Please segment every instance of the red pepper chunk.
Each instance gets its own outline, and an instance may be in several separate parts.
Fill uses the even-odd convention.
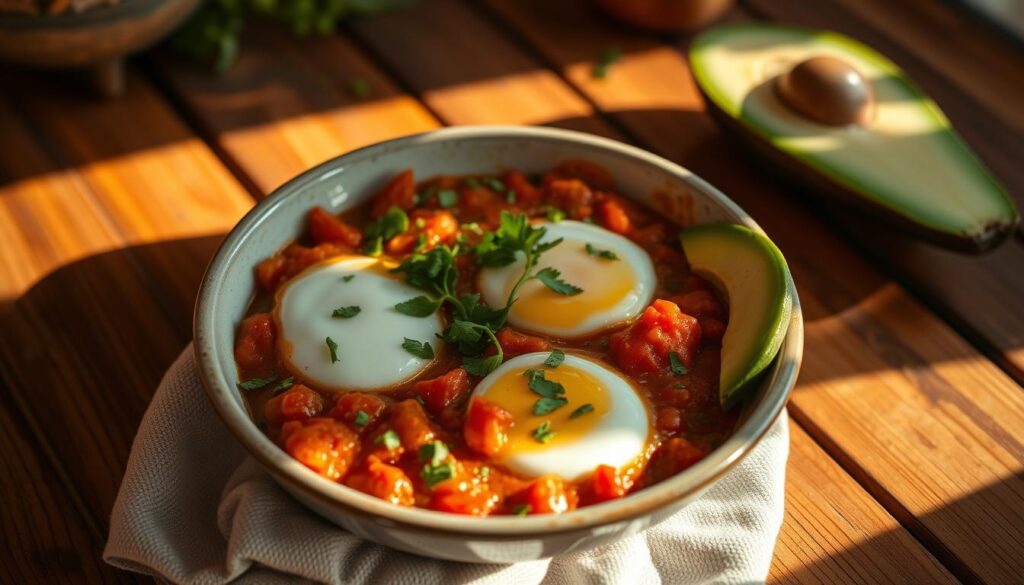
[[[302,421],[319,415],[323,409],[324,405],[322,397],[314,390],[302,384],[296,384],[286,392],[269,400],[264,407],[264,417],[271,426],[279,426],[288,421]]]
[[[511,429],[514,424],[513,415],[507,410],[485,399],[477,397],[472,401],[468,410],[464,427],[464,438],[468,447],[488,457],[494,457],[499,456],[509,442]]]
[[[325,478],[335,481],[342,479],[355,459],[359,449],[358,437],[349,427],[330,418],[315,418],[304,421],[291,421],[285,424],[282,430],[280,439],[286,452],[303,464]]]
[[[499,499],[497,495],[492,491],[487,483],[475,481],[462,477],[457,480],[447,480],[435,486],[430,502],[430,507],[435,510],[451,513],[476,516],[488,516],[497,504]]]
[[[624,207],[616,199],[606,198],[598,203],[596,207],[596,214],[599,223],[610,231],[623,235],[629,233],[631,228],[631,222]]]
[[[591,503],[597,503],[619,498],[623,497],[626,493],[628,488],[627,484],[628,480],[621,475],[616,468],[608,465],[600,465],[596,468],[591,480],[591,496],[593,500]]]
[[[275,356],[276,330],[271,314],[263,313],[253,315],[243,320],[240,326],[235,349],[235,360],[241,370],[250,376],[266,375],[272,371],[276,360]]]
[[[316,243],[333,243],[342,244],[357,249],[362,243],[362,231],[345,223],[339,218],[320,207],[313,207],[308,216],[308,223],[311,236]]]
[[[519,332],[509,327],[504,327],[497,332],[496,336],[504,354],[506,359],[512,357],[527,353],[547,351],[551,350],[551,344],[545,339],[541,337],[529,335]],[[492,351],[489,347],[489,353],[497,353]]]
[[[372,455],[367,458],[366,468],[357,470],[350,474],[345,482],[348,486],[396,505],[411,507],[415,502],[413,483],[401,468],[385,463],[378,458]]]
[[[469,393],[471,389],[468,372],[462,368],[454,368],[445,374],[436,378],[420,381],[415,384],[414,390],[421,398],[425,407],[437,416],[446,408],[456,403]]]
[[[503,182],[509,190],[515,193],[515,204],[521,207],[526,208],[536,205],[540,202],[541,196],[540,190],[531,184],[524,174],[519,171],[513,170],[507,172],[503,178]]]
[[[436,438],[437,434],[436,428],[430,420],[420,403],[415,400],[409,399],[398,403],[392,408],[391,425],[393,430],[399,435],[402,445],[407,451],[416,452],[421,446],[430,442]]]
[[[696,319],[680,311],[677,305],[669,301],[659,299],[654,301],[635,322],[626,329],[610,337],[610,352],[612,357],[623,370],[632,375],[639,375],[666,371],[670,363],[669,352],[676,352],[684,365],[689,366],[701,339],[701,328]]]
[[[583,182],[577,179],[555,179],[546,183],[544,189],[547,200],[553,206],[563,210],[572,219],[580,220],[590,217],[593,212],[592,206],[593,194],[590,188]]]
[[[574,509],[577,503],[576,493],[569,489],[565,481],[556,476],[550,475],[538,477],[524,489],[510,496],[507,501],[511,512],[522,506],[527,506],[528,514],[538,514],[561,513]]]
[[[357,392],[351,392],[339,396],[330,414],[332,418],[349,424],[357,428],[370,426],[378,420],[383,415],[387,405],[383,399],[375,395]],[[365,423],[361,426],[357,422],[360,412],[365,413]]]
[[[393,206],[408,212],[415,207],[415,179],[411,169],[407,169],[394,177],[374,196],[370,215],[374,218],[382,216]]]

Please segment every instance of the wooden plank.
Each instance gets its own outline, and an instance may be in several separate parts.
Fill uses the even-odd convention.
[[[246,126],[259,127],[273,137],[275,127],[289,124],[291,118],[304,116],[303,111],[293,111],[289,117],[279,118],[273,113],[285,107],[287,92],[277,92],[279,101],[268,99],[260,109],[229,106],[246,102],[242,96],[266,93],[266,88],[258,84],[241,86],[229,75],[221,84],[210,80],[203,91],[196,91],[191,84],[193,74],[169,65],[161,71],[169,87],[182,92],[177,96],[192,118],[205,127],[213,129],[219,118],[244,118]],[[811,504],[791,511],[783,528],[781,542],[792,543],[788,550],[800,549],[800,558],[811,559],[815,567],[813,583],[823,574],[840,583],[849,574],[848,567],[835,565],[828,560],[841,551],[898,528],[891,520],[847,523],[840,535],[824,543],[803,527],[819,525],[816,518],[820,511]],[[801,502],[817,501],[821,507],[864,518],[881,518],[886,515],[869,496],[861,491],[849,490],[833,501],[816,493],[813,482],[791,481],[788,488]],[[790,466],[793,477],[821,478],[821,469],[835,475],[836,465],[802,433],[794,433],[794,453]],[[293,54],[280,51],[260,52],[258,57],[243,54],[242,59],[257,69],[292,71],[300,70],[299,62],[315,62],[323,46],[305,45],[302,51]],[[227,139],[236,129],[222,126],[210,139],[225,146],[224,153],[241,172],[253,176],[258,175],[261,162],[250,150],[250,146]],[[520,119],[550,119],[552,111],[548,105],[531,97],[535,95],[531,86],[520,86],[523,91],[507,98],[506,106],[515,110],[507,113],[509,117]],[[895,537],[895,550],[927,566],[927,555],[904,533]],[[801,582],[812,574],[800,572],[798,557],[783,557],[778,573],[791,581]],[[505,118],[497,118],[492,108],[483,113],[477,108],[468,108],[462,111],[461,122],[506,122]],[[429,117],[425,109],[413,100],[397,101],[413,111],[401,113],[406,118]],[[334,69],[326,70],[326,86],[336,86],[345,80],[337,71],[351,65],[336,62]],[[571,123],[608,133],[613,132],[594,118],[574,117]],[[336,137],[337,143],[327,150],[340,150],[347,148],[350,141],[362,141],[359,135]],[[496,49],[489,46],[488,55],[503,51],[508,55],[520,55],[498,36]],[[394,83],[377,77],[375,84],[391,98],[397,97]],[[306,169],[301,157],[282,155],[293,166],[287,171],[294,174]],[[589,112],[588,106],[576,97],[570,107],[575,117]],[[307,125],[293,135],[296,142],[302,142],[302,131],[317,135],[321,130]],[[337,103],[320,105],[323,109],[344,112],[342,97]],[[441,70],[440,76],[457,76],[460,69]],[[221,106],[212,107],[208,94],[218,95]],[[426,88],[432,83],[430,75],[419,78]],[[298,79],[291,82],[301,86],[310,85],[310,81]],[[563,88],[558,91],[561,96],[573,96]],[[443,54],[439,63],[430,63],[431,68],[440,65],[445,61]],[[402,36],[409,41],[417,35]],[[530,63],[519,56],[520,64]],[[438,99],[435,95],[435,104],[444,106]],[[802,473],[798,469],[808,467],[809,471]],[[543,75],[540,84],[547,84]],[[272,85],[272,79],[263,82]]]
[[[968,33],[969,21],[950,17],[948,8],[933,2],[888,3],[839,0],[818,3],[813,11],[797,0],[751,0],[748,4],[767,17],[791,24],[832,29],[857,38],[889,56],[931,95],[948,115],[959,132],[1024,210],[1024,170],[1015,156],[1024,146],[1024,129],[1020,125],[1019,88],[1024,78],[1024,61],[1015,53],[992,43],[979,28]],[[845,225],[846,231],[879,262],[1009,371],[1020,382],[1024,382],[1024,306],[1015,301],[1024,289],[1024,273],[1016,268],[1024,264],[1024,240],[1014,239],[995,252],[978,258],[945,252],[909,239],[872,229],[865,238],[863,224]]]
[[[195,138],[154,90],[134,73],[129,77],[127,94],[117,101],[101,102],[75,95],[62,80],[48,74],[12,74],[0,103],[0,127],[14,130],[4,134],[5,148],[0,149],[1,180],[0,217],[4,225],[0,282],[11,283],[0,324],[0,364],[10,383],[12,393],[38,423],[40,440],[49,444],[88,508],[105,521],[109,514],[137,424],[162,373],[191,337],[190,317],[198,281],[222,234],[251,206],[252,200],[203,143]]]
[[[1014,552],[1024,541],[1024,476],[1024,450],[1024,395],[1013,381],[851,250],[829,229],[800,207],[724,141],[706,116],[681,54],[651,38],[613,29],[583,6],[569,0],[491,0],[490,5],[599,107],[653,150],[685,164],[725,190],[758,219],[787,255],[801,294],[808,323],[805,375],[793,399],[793,413],[865,486],[949,564],[967,578],[982,576],[997,581],[1024,571],[1024,560]],[[413,15],[390,15],[381,20],[403,20],[410,29],[389,28],[389,37],[408,35],[417,22],[442,22],[465,35],[489,39],[502,33],[468,13],[472,10],[455,2],[434,1]],[[581,55],[595,56],[611,44],[625,47],[629,54],[604,82],[581,78],[593,65],[579,60]],[[358,25],[364,42],[374,43],[382,24],[377,21]],[[407,66],[420,68],[436,66],[418,54]],[[440,63],[458,60],[460,55],[431,53]],[[406,60],[391,59],[390,65],[400,72]],[[954,503],[970,497],[975,505],[961,508]],[[987,525],[990,513],[1007,521]],[[571,34],[566,34],[566,22],[573,23]]]
[[[863,505],[871,497],[848,475],[797,425],[791,423],[791,450],[787,473],[787,493],[785,525],[793,528],[783,530],[778,541],[768,582],[773,583],[833,583],[837,584],[926,583],[953,583],[958,582],[879,505]]]

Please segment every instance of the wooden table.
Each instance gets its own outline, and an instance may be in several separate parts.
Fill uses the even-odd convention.
[[[545,124],[582,130],[638,144],[697,171],[749,210],[779,244],[790,262],[807,315],[805,368],[790,405],[792,432],[785,519],[770,581],[802,583],[1021,583],[1024,578],[1024,247],[1020,238],[984,258],[962,257],[873,231],[767,175],[726,141],[705,114],[682,53],[689,40],[627,32],[592,13],[582,0],[422,0],[417,8],[353,24],[337,35],[301,43],[275,29],[250,28],[239,62],[225,77],[212,76],[161,51],[141,57],[130,69],[127,94],[119,101],[97,101],[57,75],[1,69],[0,96],[0,439],[0,582],[135,582],[135,576],[106,567],[100,560],[109,515],[137,424],[162,373],[191,337],[191,309],[199,279],[220,238],[249,207],[287,179],[328,158],[382,139],[454,124]],[[936,0],[819,0],[748,0],[729,19],[762,19],[833,28],[852,35],[889,54],[938,100],[968,141],[1019,201],[1024,204],[1024,108],[1024,58]],[[613,45],[626,53],[606,80],[591,78],[595,57]],[[372,92],[359,100],[348,89],[353,80],[368,80]]]

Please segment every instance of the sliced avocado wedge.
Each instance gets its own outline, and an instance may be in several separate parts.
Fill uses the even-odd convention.
[[[855,204],[934,243],[960,251],[981,252],[996,246],[1012,233],[1020,218],[1013,202],[954,131],[944,113],[894,63],[863,44],[836,33],[757,23],[743,23],[715,27],[696,38],[688,55],[696,81],[717,120],[781,170],[817,192]],[[853,106],[837,102],[832,110],[817,106],[851,88],[864,88],[853,82],[844,89],[835,82],[848,76],[834,75],[831,87],[821,78],[823,67],[806,67],[808,60],[843,62],[865,81],[867,94],[852,95]],[[791,87],[804,88],[802,96]],[[844,117],[856,122],[842,124]],[[798,72],[804,75],[791,83]]]
[[[787,264],[779,249],[765,236],[743,226],[728,224],[708,224],[689,228],[680,233],[680,240],[691,269],[710,280],[727,295],[730,316],[722,344],[720,382],[720,397],[722,405],[727,408],[734,405],[745,396],[778,353],[788,328],[793,304],[793,287]]]

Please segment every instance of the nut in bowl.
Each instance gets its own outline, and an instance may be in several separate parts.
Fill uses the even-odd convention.
[[[197,304],[195,330],[197,360],[209,398],[227,427],[281,485],[311,509],[355,534],[395,548],[431,557],[473,562],[515,562],[591,548],[637,532],[672,515],[736,465],[764,435],[781,411],[796,380],[802,352],[802,322],[798,300],[782,256],[739,206],[685,169],[633,147],[585,134],[542,128],[475,127],[447,129],[377,144],[324,163],[291,181],[249,213],[229,235],[207,270]]]

